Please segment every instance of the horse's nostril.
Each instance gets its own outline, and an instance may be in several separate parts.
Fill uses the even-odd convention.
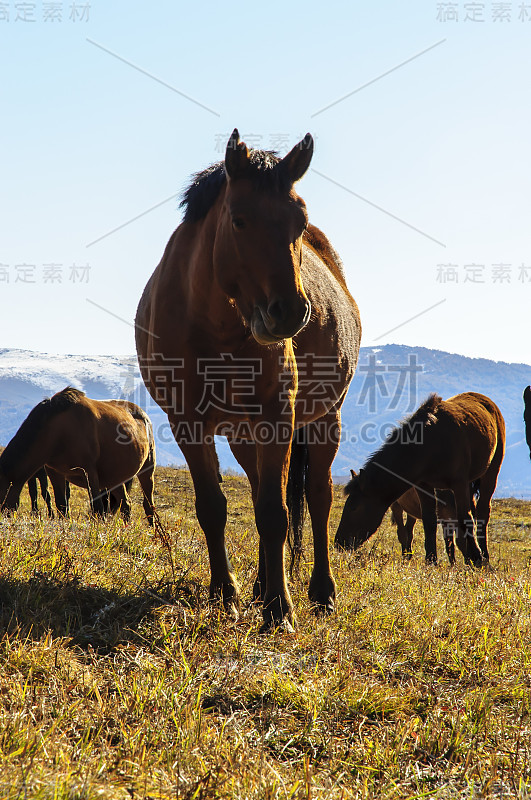
[[[277,300],[270,303],[268,307],[267,312],[269,317],[276,322],[280,323],[284,321],[287,315],[287,304],[281,300]]]

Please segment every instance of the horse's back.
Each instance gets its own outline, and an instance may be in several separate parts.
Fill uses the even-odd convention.
[[[499,466],[504,455],[505,449],[505,424],[503,416],[499,408],[493,400],[487,396],[476,392],[466,392],[452,397],[441,403],[441,416],[447,416],[450,420],[448,427],[448,444],[469,453],[472,462],[483,462],[488,466],[493,462]],[[472,477],[480,477],[480,471]]]
[[[309,322],[295,338],[295,354],[310,353],[317,355],[337,357],[338,363],[346,366],[350,381],[356,366],[359,352],[361,333],[361,324],[358,306],[348,291],[340,259],[325,235],[318,229],[310,225],[303,241],[303,255],[301,274],[304,289],[312,305],[312,314]]]
[[[454,396],[444,401],[442,405],[447,408],[458,418],[464,418],[471,419],[474,425],[474,421],[479,425],[481,421],[490,420],[495,427],[498,436],[505,438],[505,422],[502,414],[499,408],[493,400],[484,394],[476,392],[466,392]]]

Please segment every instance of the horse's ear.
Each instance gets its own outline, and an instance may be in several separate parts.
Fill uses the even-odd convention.
[[[281,169],[286,171],[292,183],[294,183],[303,177],[307,170],[312,159],[314,147],[314,139],[308,132],[305,137],[282,159],[279,165]]]
[[[362,492],[364,492],[366,487],[366,479],[365,470],[361,468],[357,476],[358,482],[358,484]]]
[[[235,128],[228,141],[225,156],[225,169],[226,173],[229,178],[235,178],[241,175],[247,168],[249,161],[249,154],[245,143],[240,142],[239,131]]]
[[[351,476],[351,478],[354,479],[357,477],[357,474],[354,469],[352,469],[350,470]]]

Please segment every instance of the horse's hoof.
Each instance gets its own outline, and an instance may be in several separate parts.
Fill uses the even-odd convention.
[[[239,612],[237,604],[234,602],[229,602],[224,604],[224,608],[225,612],[231,621],[236,622],[239,620]]]
[[[349,552],[353,550],[354,546],[353,541],[348,541],[344,539],[340,540],[336,538],[334,542],[335,549],[340,552]]]
[[[232,621],[236,623],[239,619],[239,604],[234,600],[223,601],[219,598],[211,598],[210,603],[212,611],[217,615],[222,609],[223,613]]]
[[[322,576],[313,572],[308,589],[308,596],[312,606],[313,612],[317,615],[329,615],[335,612],[336,585],[333,577],[329,572]]]
[[[239,618],[239,594],[237,586],[232,583],[226,583],[219,586],[210,586],[210,602],[214,605],[223,605],[224,610],[231,619],[236,620]]]
[[[287,617],[279,621],[268,620],[263,623],[259,630],[259,634],[283,633],[291,635],[295,633],[294,625]]]
[[[261,603],[263,599],[262,586],[261,582],[257,579],[253,586],[253,603]]]
[[[335,613],[335,603],[334,598],[329,598],[327,601],[319,603],[320,602],[312,602],[312,610],[315,616],[319,617],[324,616],[329,616]]]
[[[276,630],[293,633],[295,624],[294,619],[293,608],[287,597],[282,600],[280,595],[268,601],[264,601],[264,605],[262,610],[264,622],[260,629],[260,633],[272,632]]]

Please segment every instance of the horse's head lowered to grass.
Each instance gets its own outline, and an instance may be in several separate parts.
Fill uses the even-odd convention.
[[[374,534],[380,525],[387,509],[387,505],[371,494],[364,470],[363,469],[357,474],[351,469],[352,478],[345,488],[346,501],[343,510],[342,515],[335,539],[335,545],[339,549],[355,550]]]

